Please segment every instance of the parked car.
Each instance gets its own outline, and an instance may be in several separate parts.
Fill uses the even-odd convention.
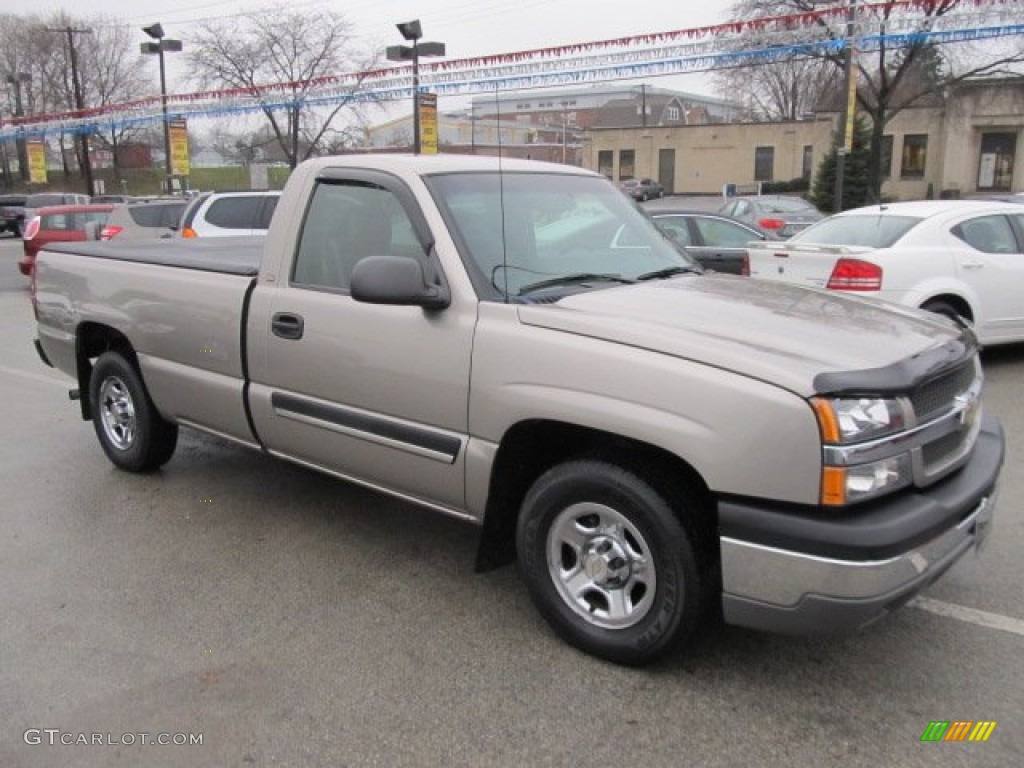
[[[277,191],[216,192],[199,195],[189,203],[182,217],[179,228],[181,236],[186,238],[249,235],[265,235],[281,193]]]
[[[69,205],[88,205],[91,201],[88,195],[66,192],[48,192],[31,194],[26,197],[24,216],[22,222],[22,234],[30,221],[38,215],[41,209],[47,207]]]
[[[759,195],[732,198],[720,208],[719,212],[749,224],[770,237],[781,239],[789,238],[824,217],[812,204],[802,198],[782,195]]]
[[[82,241],[98,238],[101,230],[114,206],[109,204],[83,204],[46,207],[39,210],[26,226],[23,236],[23,256],[19,263],[19,271],[26,276],[32,275],[37,254],[41,248],[50,243]]]
[[[657,209],[647,211],[658,228],[706,268],[719,272],[745,275],[749,273],[747,246],[751,241],[763,241],[768,237],[758,230],[740,221],[718,213],[696,210],[669,210]]]
[[[751,276],[850,292],[923,309],[972,323],[979,340],[985,345],[1024,341],[1024,209],[1017,203],[960,200],[908,202],[868,206],[833,215],[783,243],[752,244],[749,249]]]
[[[101,195],[93,195],[90,200],[91,203],[104,203],[121,204],[139,201],[145,199],[138,196],[127,195],[123,194],[103,194]]]
[[[23,227],[22,223],[24,219],[24,208],[26,200],[26,195],[4,195],[0,197],[0,232],[7,231],[19,236]]]
[[[110,240],[116,237],[118,240],[168,238],[176,233],[188,201],[180,198],[146,200],[120,205],[114,208],[100,234],[101,240]]]
[[[652,179],[646,178],[641,179],[632,179],[626,180],[620,183],[620,187],[624,193],[636,200],[642,202],[652,199],[657,199],[664,196],[664,187],[658,182]]]

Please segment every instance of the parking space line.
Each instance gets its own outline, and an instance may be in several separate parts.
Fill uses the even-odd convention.
[[[918,597],[907,604],[935,614],[984,627],[996,629],[1024,636],[1024,620],[944,602],[924,597]]]
[[[70,379],[60,379],[44,375],[5,366],[0,366],[0,373],[8,374],[33,381],[56,385],[66,389],[74,385]]]

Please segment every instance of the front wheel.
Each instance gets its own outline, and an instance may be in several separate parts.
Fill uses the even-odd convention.
[[[517,548],[521,572],[538,610],[564,640],[586,652],[621,664],[636,665],[651,662],[693,632],[699,624],[713,581],[699,566],[698,543],[658,488],[631,471],[607,462],[583,460],[559,465],[542,475],[527,493],[517,526]],[[690,499],[676,499],[676,507],[686,515]]]
[[[152,403],[137,371],[123,356],[115,352],[107,352],[100,356],[92,370],[89,389],[93,423],[99,442],[110,460],[119,468],[134,472],[143,472],[155,470],[167,462],[173,454],[177,443],[178,427],[161,416]]]

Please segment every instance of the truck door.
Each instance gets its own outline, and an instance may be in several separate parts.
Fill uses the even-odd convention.
[[[419,307],[374,305],[353,301],[348,288],[353,266],[363,257],[377,255],[407,256],[420,260],[428,270],[440,270],[423,214],[405,185],[390,175],[360,170],[333,172],[330,179],[318,179],[303,223],[290,275],[281,275],[277,287],[261,285],[254,300],[254,323],[265,317],[269,327],[251,330],[267,337],[265,349],[252,357],[250,400],[255,428],[270,452],[423,501],[457,509],[464,505],[464,476],[471,346],[477,306],[455,301],[445,310],[425,310]]]

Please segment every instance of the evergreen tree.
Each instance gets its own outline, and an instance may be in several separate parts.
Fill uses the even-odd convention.
[[[871,173],[870,150],[871,132],[866,121],[861,115],[855,120],[851,152],[845,156],[843,179],[842,208],[846,210],[876,202],[873,198]],[[836,172],[837,152],[842,143],[841,135],[837,133],[833,135],[831,151],[820,162],[811,190],[810,200],[821,212],[832,213],[836,212],[834,199]]]

